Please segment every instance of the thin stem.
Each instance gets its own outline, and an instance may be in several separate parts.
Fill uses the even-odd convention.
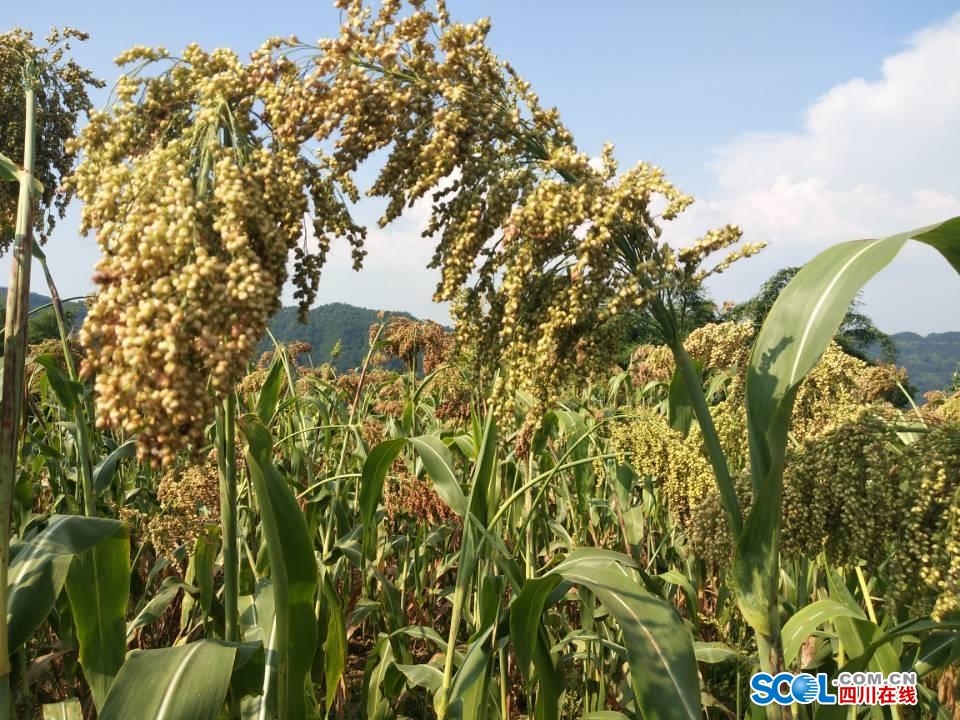
[[[9,561],[9,540],[23,403],[25,393],[24,382],[32,245],[32,204],[31,189],[35,163],[35,112],[36,100],[31,68],[27,67],[25,88],[25,129],[23,163],[24,170],[21,174],[10,280],[7,297],[5,325],[2,392],[0,407],[0,586],[3,590],[0,594],[0,719],[13,717],[9,682],[11,670],[7,623],[7,593]]]
[[[237,495],[235,441],[236,395],[232,392],[227,395],[218,411],[217,428],[218,466],[220,482],[220,501],[223,555],[224,579],[225,639],[229,642],[239,642],[238,584],[239,564],[237,518]]]
[[[90,439],[88,419],[89,415],[85,399],[82,393],[75,406],[74,415],[77,437],[79,468],[83,498],[84,514],[91,517],[96,516],[96,498],[93,482],[92,459],[92,445]],[[61,341],[67,373],[71,381],[78,382],[78,375],[69,345],[69,334],[67,330],[63,305],[44,254],[39,248],[34,248],[34,253],[42,268],[48,287]]]
[[[742,530],[743,520],[738,501],[723,449],[707,403],[700,376],[691,358],[685,348],[674,321],[668,310],[660,301],[656,300],[651,305],[651,312],[661,326],[681,375],[695,415],[702,432],[704,444],[712,467],[733,538],[738,538]]]

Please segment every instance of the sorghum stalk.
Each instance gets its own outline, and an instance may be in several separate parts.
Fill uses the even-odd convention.
[[[24,72],[25,124],[23,171],[21,175],[10,282],[7,295],[4,344],[2,397],[0,405],[0,718],[11,717],[10,672],[7,621],[7,594],[9,559],[9,539],[13,497],[16,478],[19,436],[22,420],[22,408],[25,391],[24,380],[27,339],[27,319],[29,307],[30,272],[32,256],[32,203],[31,190],[35,161],[35,138],[36,76],[33,64],[28,62]]]
[[[235,445],[236,401],[234,392],[229,392],[217,412],[216,423],[220,500],[224,577],[225,640],[232,642],[239,642],[238,583],[239,567],[237,516],[237,490]]]
[[[87,406],[82,395],[74,407],[74,419],[77,430],[77,446],[83,500],[84,514],[91,517],[96,516],[96,494],[93,486],[92,453],[89,431]],[[77,382],[79,378],[69,345],[69,334],[66,327],[63,304],[46,261],[46,256],[39,247],[34,247],[34,254],[40,264],[45,276],[50,294],[64,355],[66,370],[71,381]]]

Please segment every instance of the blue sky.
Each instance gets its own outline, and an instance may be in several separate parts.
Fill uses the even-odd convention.
[[[711,288],[718,300],[746,298],[777,268],[802,262],[832,242],[909,229],[960,213],[960,27],[959,4],[940,2],[829,2],[645,3],[620,1],[447,0],[453,16],[463,20],[492,16],[491,45],[529,80],[546,103],[557,105],[583,151],[596,154],[604,141],[614,141],[622,168],[644,159],[663,167],[674,182],[697,197],[698,203],[667,233],[681,245],[707,228],[727,222],[740,223],[750,241],[767,240],[768,250],[717,280]],[[307,40],[334,33],[340,19],[331,2],[122,3],[100,0],[94,3],[52,2],[20,4],[5,8],[4,25],[29,27],[41,34],[52,25],[71,25],[91,32],[91,41],[77,48],[76,57],[110,83],[117,77],[111,59],[131,44],[164,45],[174,50],[191,41],[248,52],[268,36],[296,34]],[[446,319],[445,308],[430,305],[436,275],[422,269],[433,252],[429,242],[418,238],[423,215],[416,213],[396,226],[372,235],[367,269],[357,276],[348,270],[347,253],[335,254],[321,284],[321,301],[343,301]],[[929,332],[960,329],[957,315],[933,309],[960,305],[960,281],[934,253],[914,247],[867,288],[865,308],[884,330]],[[48,254],[62,294],[87,293],[97,252],[93,238],[77,239],[75,211],[52,239]]]

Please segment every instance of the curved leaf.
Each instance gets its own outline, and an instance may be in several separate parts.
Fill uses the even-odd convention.
[[[414,447],[434,485],[437,493],[451,509],[455,513],[462,518],[467,510],[467,501],[458,482],[454,469],[452,455],[449,449],[439,437],[425,435],[409,439]]]
[[[276,412],[283,385],[284,378],[283,374],[284,366],[281,360],[277,359],[272,364],[257,398],[257,413],[263,423],[268,425]]]
[[[838,617],[851,617],[862,618],[862,612],[856,611],[835,600],[829,599],[823,599],[805,606],[792,616],[784,625],[782,629],[785,662],[790,663],[797,657],[804,642],[819,626]]]
[[[840,244],[825,250],[804,266],[782,292],[774,304],[755,341],[747,368],[746,395],[749,445],[754,502],[737,542],[734,569],[740,608],[747,621],[759,632],[770,632],[770,608],[774,603],[778,556],[777,538],[779,531],[782,500],[782,475],[791,413],[799,385],[819,359],[839,327],[850,304],[865,283],[890,262],[910,238],[934,246],[960,273],[960,217],[878,240],[860,240]]]
[[[533,666],[538,634],[549,596],[561,581],[561,576],[554,574],[541,578],[532,578],[525,581],[519,593],[510,606],[509,623],[512,642],[517,659],[517,665],[528,684],[533,676]]]
[[[0,153],[0,180],[14,182],[18,180],[19,167],[8,157],[2,153]]]
[[[79,642],[80,661],[97,708],[102,708],[112,682],[123,664],[126,652],[126,638],[125,617],[129,595],[130,565],[130,548],[128,534],[122,530],[75,557],[66,580],[66,586]]]
[[[52,610],[66,580],[72,556],[83,551],[122,530],[125,526],[119,520],[56,515],[51,517],[45,529],[25,543],[13,548],[7,588],[8,596],[7,616],[10,650],[14,650],[27,640]]]
[[[318,570],[311,536],[304,516],[293,493],[272,462],[273,444],[270,434],[255,415],[246,415],[241,422],[241,428],[248,444],[246,458],[261,516],[261,524],[267,546],[276,611],[277,665],[278,669],[277,710],[280,717],[296,720],[306,717],[304,686],[310,673],[317,645],[317,620],[315,614],[315,602],[318,591]]]
[[[101,462],[93,469],[93,484],[95,492],[99,493],[106,489],[111,484],[120,460],[126,458],[131,458],[135,456],[136,450],[136,439],[132,438],[117,447]]]
[[[170,576],[164,579],[160,587],[151,599],[140,611],[134,619],[127,624],[127,642],[133,641],[135,630],[153,623],[160,618],[182,589],[186,592],[198,593],[198,589],[188,584],[178,577]]]
[[[257,696],[243,698],[241,705],[241,716],[246,719],[264,720],[275,717],[277,673],[277,626],[272,583],[268,580],[261,580],[254,596],[240,596],[241,608],[240,622],[244,640],[260,642],[264,650],[264,662],[263,671],[259,680],[260,692]]]
[[[646,720],[697,720],[702,717],[700,706],[700,684],[692,640],[680,617],[671,606],[651,594],[622,566],[612,560],[604,567],[593,558],[585,562],[567,560],[555,571],[567,580],[587,586],[618,622],[622,630],[638,709]]]
[[[402,438],[380,442],[370,451],[363,465],[358,499],[363,531],[363,548],[364,558],[373,559],[376,534],[375,518],[377,508],[382,497],[384,481],[387,473],[407,441]]]
[[[217,720],[224,702],[237,653],[237,647],[209,640],[203,640],[183,646],[143,651],[131,651],[115,680],[99,715],[100,720],[127,720],[138,717],[160,720]]]

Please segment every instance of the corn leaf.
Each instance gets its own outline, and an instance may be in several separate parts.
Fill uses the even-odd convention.
[[[641,583],[613,558],[604,567],[594,557],[584,561],[568,558],[553,571],[568,581],[586,585],[620,625],[629,662],[631,679],[638,709],[646,720],[697,720],[702,717],[700,705],[700,684],[692,640],[680,617],[670,605],[646,591]]]
[[[373,559],[377,531],[375,521],[376,511],[382,497],[384,481],[387,473],[406,443],[405,439],[395,439],[381,442],[370,451],[363,465],[358,496],[358,502],[361,516],[363,537],[363,556],[368,559]]]
[[[164,579],[160,587],[151,599],[140,611],[134,619],[127,624],[126,630],[128,643],[134,639],[136,630],[157,621],[164,613],[181,591],[197,593],[198,589],[187,584],[180,577],[170,576]]]
[[[110,486],[116,473],[117,467],[121,459],[134,457],[136,452],[136,439],[130,439],[117,447],[102,461],[93,469],[93,483],[94,489],[98,494]]]
[[[182,646],[142,651],[132,651],[118,674],[99,716],[100,720],[128,720],[132,718],[150,718],[154,720],[217,720],[224,702],[238,652],[235,646],[209,640],[202,640]]]
[[[83,720],[82,707],[78,698],[72,698],[55,704],[44,704],[42,707],[42,714],[43,720]]]
[[[435,487],[437,493],[455,514],[462,518],[467,510],[467,501],[457,480],[453,465],[453,459],[449,449],[439,437],[426,435],[410,438],[410,444],[414,447]]]
[[[124,529],[103,540],[75,557],[66,580],[66,587],[75,623],[79,645],[80,661],[97,709],[101,709],[113,681],[124,662],[126,651],[126,636],[125,617],[129,594],[130,563],[129,558],[129,537]]]
[[[823,599],[806,606],[793,615],[784,625],[782,631],[785,663],[790,663],[797,657],[804,642],[819,626],[840,617],[863,617],[862,610],[850,608],[840,602],[830,599]]]
[[[51,517],[45,529],[25,543],[13,548],[8,581],[8,621],[9,646],[12,651],[25,642],[50,613],[65,583],[73,555],[80,553],[122,530],[124,526],[119,520],[56,515]]]
[[[18,174],[20,171],[19,167],[12,160],[2,153],[0,153],[0,180],[14,182],[18,181]]]
[[[270,369],[257,398],[257,414],[265,425],[269,424],[277,410],[284,380],[284,364],[278,359],[271,364]]]
[[[311,669],[317,645],[317,621],[314,608],[318,589],[318,570],[311,536],[304,516],[291,489],[272,463],[273,443],[271,435],[255,415],[245,415],[240,426],[248,444],[246,458],[261,516],[261,524],[266,541],[276,609],[277,665],[278,669],[277,712],[280,717],[298,720],[307,716],[304,688]]]
[[[878,240],[858,240],[836,245],[822,252],[800,270],[774,304],[756,339],[747,368],[746,399],[754,501],[737,543],[734,570],[740,608],[748,622],[759,632],[769,632],[770,607],[775,601],[779,531],[782,499],[782,476],[791,414],[799,385],[814,366],[837,331],[850,304],[865,283],[890,262],[911,238],[935,247],[960,273],[960,217]]]

